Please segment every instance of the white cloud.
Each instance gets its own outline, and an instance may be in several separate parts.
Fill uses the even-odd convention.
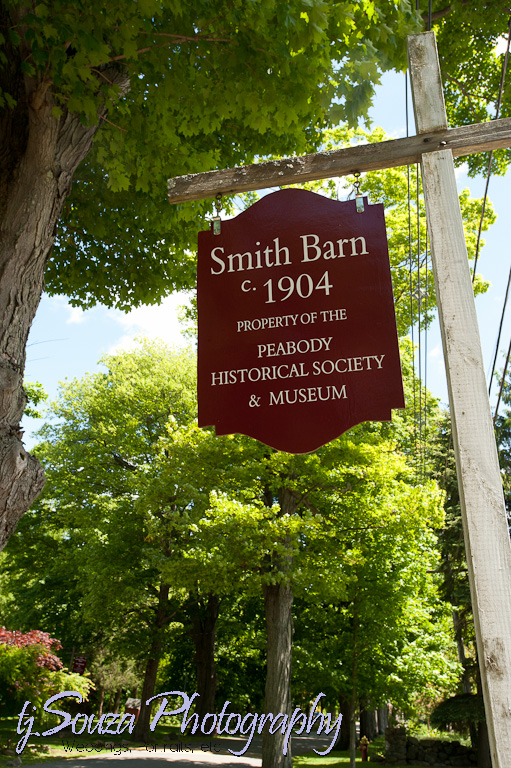
[[[181,335],[183,328],[178,318],[179,307],[189,304],[187,293],[177,293],[165,298],[160,305],[148,306],[142,306],[132,310],[128,313],[124,313],[118,310],[109,310],[109,317],[121,326],[124,332],[120,338],[113,347],[109,349],[109,353],[123,349],[133,348],[135,338],[140,335],[145,335],[149,337],[158,338],[171,345],[182,346],[190,342]]]
[[[507,45],[508,43],[507,37],[503,36],[501,36],[497,39],[497,43],[495,49],[495,54],[498,55],[505,54],[507,49]]]
[[[68,314],[63,319],[64,324],[80,324],[84,322],[86,318],[86,314],[82,308],[71,306],[67,297],[62,295],[49,296],[44,296],[44,303],[50,310],[56,314],[60,314],[63,310]]]
[[[136,337],[132,336],[128,334],[123,334],[117,341],[117,342],[109,347],[107,354],[111,355],[115,355],[121,352],[125,352],[133,349],[137,347]]]
[[[468,173],[468,163],[464,163],[458,167],[455,168],[455,176],[457,181],[459,181],[462,177]]]
[[[78,307],[73,307],[69,304],[67,308],[69,312],[68,318],[64,321],[68,324],[78,324],[83,323],[85,319],[84,315],[85,315],[84,311]]]

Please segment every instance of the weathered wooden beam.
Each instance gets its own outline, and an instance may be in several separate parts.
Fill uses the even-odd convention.
[[[251,165],[181,176],[168,180],[168,198],[170,203],[176,203],[255,190],[284,185],[347,175],[358,171],[363,172],[418,163],[424,154],[447,148],[451,150],[454,156],[462,156],[511,146],[511,117],[493,121],[450,129],[433,130],[422,135],[376,143],[355,145],[350,147],[272,161],[267,161]]]
[[[451,150],[445,150],[423,155],[421,163],[436,292],[448,385],[455,454],[477,646],[493,768],[508,768],[511,758],[511,549],[495,438],[489,402],[472,285]],[[446,116],[434,33],[430,32],[410,37],[408,45],[411,81],[416,123],[419,134],[446,126]]]

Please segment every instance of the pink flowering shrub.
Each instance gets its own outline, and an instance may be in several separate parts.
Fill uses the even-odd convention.
[[[17,714],[27,699],[39,709],[44,702],[55,693],[65,690],[77,690],[86,697],[92,685],[90,680],[80,675],[69,673],[63,667],[62,662],[55,652],[61,648],[61,643],[45,632],[35,630],[25,633],[0,627],[0,713],[4,715]]]
[[[61,661],[52,651],[61,649],[62,647],[59,641],[51,637],[48,633],[37,630],[32,630],[27,633],[23,633],[16,630],[8,630],[0,626],[0,645],[4,644],[8,646],[21,648],[26,647],[38,647],[38,652],[36,658],[36,663],[38,666],[53,670],[57,670],[62,669],[63,665]]]

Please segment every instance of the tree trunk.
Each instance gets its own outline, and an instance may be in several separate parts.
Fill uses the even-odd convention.
[[[373,709],[365,709],[363,706],[360,711],[360,737],[365,736],[367,737],[369,741],[373,741],[378,734],[377,719],[377,710]]]
[[[339,695],[339,705],[342,716],[340,732],[335,748],[336,750],[345,751],[349,749],[350,739],[351,706],[351,700],[346,697],[342,694]]]
[[[220,601],[218,595],[210,593],[207,598],[207,602],[203,602],[199,597],[192,611],[192,629],[191,634],[195,649],[195,659],[197,679],[197,692],[200,697],[197,701],[195,712],[199,717],[199,724],[206,714],[214,712],[217,679],[215,661],[215,653],[216,623],[219,613],[219,605]]]
[[[272,569],[284,575],[284,579],[276,584],[264,584],[263,589],[267,637],[267,673],[265,691],[265,714],[271,713],[275,716],[279,713],[291,715],[291,693],[290,689],[292,646],[292,613],[293,593],[289,580],[292,564],[292,554],[288,556],[273,557]],[[262,768],[292,768],[291,741],[288,742],[287,755],[283,755],[285,735],[280,727],[274,734],[270,734],[267,725],[263,731]],[[279,492],[280,515],[292,515],[296,513],[297,505],[295,497],[289,490],[284,488]],[[287,539],[284,543],[288,548],[291,542]]]
[[[384,735],[389,722],[388,709],[387,705],[383,706],[384,707],[379,707],[377,711],[378,719],[378,735]]]
[[[487,722],[485,721],[479,722],[477,729],[476,746],[477,750],[477,768],[492,768],[492,761]],[[482,684],[479,663],[477,666],[476,680],[477,694],[482,700]]]
[[[470,671],[465,652],[465,648],[462,631],[463,625],[458,611],[453,609],[452,614],[454,630],[457,647],[459,661],[463,667],[462,680],[462,689],[463,693],[472,694],[472,688]],[[479,735],[477,725],[471,721],[469,724],[469,730],[472,748],[477,748],[479,741]]]
[[[492,768],[492,763],[489,739],[488,732],[487,721],[479,722],[477,744],[477,768]]]
[[[353,655],[352,678],[351,706],[350,719],[350,768],[355,768],[356,754],[356,726],[357,704],[357,674],[358,652],[358,595],[356,592],[353,603]]]
[[[293,599],[292,588],[288,583],[263,586],[267,636],[267,672],[265,692],[265,713],[284,713],[289,715],[291,710],[290,682],[291,676],[292,634],[292,620],[291,611]],[[284,735],[279,728],[275,734],[270,734],[266,726],[263,735],[262,768],[292,768],[291,744],[288,745],[288,755],[283,755]]]
[[[103,713],[103,708],[104,700],[105,690],[102,686],[100,689],[100,693],[98,707],[98,717],[101,717]]]
[[[114,702],[112,713],[117,714],[119,711],[120,703],[122,692],[122,688],[120,688],[116,690]]]
[[[0,550],[4,547],[20,518],[40,492],[44,484],[44,474],[39,462],[24,450],[20,422],[26,402],[23,384],[27,336],[42,294],[44,268],[54,241],[55,229],[77,167],[89,151],[98,125],[83,126],[79,115],[66,112],[59,118],[53,116],[52,83],[42,77],[18,77],[20,58],[28,58],[28,50],[9,45],[9,36],[5,34],[7,63],[0,68],[0,87],[16,98],[16,106],[11,109],[3,107],[0,114]],[[0,8],[0,26],[9,28],[15,25],[26,9],[16,9],[10,14]],[[105,73],[126,91],[129,83],[127,75],[116,70]],[[98,102],[98,113],[106,114]]]
[[[356,741],[357,743],[356,724],[357,720],[356,715],[356,707],[355,702],[352,696],[352,704],[350,721],[349,728],[349,750],[350,768],[355,768],[356,762]]]
[[[141,697],[141,707],[139,717],[134,732],[134,738],[141,741],[149,739],[150,733],[149,727],[151,718],[151,704],[146,705],[146,701],[154,695],[156,679],[163,646],[163,632],[168,622],[168,605],[169,585],[162,582],[160,586],[158,604],[155,621],[152,627],[152,640],[146,665]]]

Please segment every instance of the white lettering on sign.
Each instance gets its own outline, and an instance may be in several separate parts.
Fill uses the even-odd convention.
[[[364,255],[369,255],[366,246],[366,241],[364,237],[360,236],[347,239],[341,239],[337,240],[335,246],[333,241],[325,241],[320,248],[318,244],[320,239],[318,235],[314,234],[300,235],[303,245],[303,262],[309,262],[318,260],[321,256],[325,259],[343,258],[347,255],[344,251],[344,244],[351,244],[351,256]],[[358,253],[356,244],[359,240],[362,248]],[[308,241],[312,238],[312,242]]]
[[[307,325],[315,322],[318,318],[318,312],[311,312],[313,313],[294,314],[270,317],[256,318],[252,320],[241,320],[237,321],[237,332],[248,331],[256,331],[268,329],[293,327],[298,324]],[[346,308],[340,308],[338,309],[323,310],[319,312],[322,322],[333,322],[348,319]]]
[[[237,321],[237,331],[256,331],[263,330],[267,328],[279,328],[292,326],[296,325],[299,314],[288,315],[266,318],[256,318],[253,320],[245,320]]]
[[[281,295],[277,294],[277,298],[274,298],[274,291],[273,280],[270,278],[264,285],[267,290],[267,298],[264,303],[274,303],[277,301],[285,301],[291,297],[296,292],[299,297],[303,299],[308,299],[314,291],[324,291],[326,296],[330,296],[330,291],[333,287],[333,284],[329,282],[328,270],[322,276],[319,281],[315,284],[312,278],[309,274],[305,273],[299,275],[296,281],[289,276],[284,276],[279,279],[277,283],[277,288]],[[257,290],[254,286],[251,290]]]
[[[224,273],[242,272],[269,267],[279,267],[291,264],[289,247],[280,244],[279,236],[273,238],[272,245],[267,245],[263,248],[260,242],[256,241],[254,251],[249,251],[226,254],[223,246],[217,246],[210,251],[211,260],[215,263],[210,267],[210,275],[220,275]],[[327,240],[321,243],[319,235],[312,233],[300,235],[302,242],[302,262],[313,262],[322,258],[327,260],[365,255],[369,255],[367,248],[366,239],[362,236],[347,238],[340,238],[335,241]],[[312,284],[310,275],[304,274],[298,277],[295,285],[291,277],[284,278],[287,282],[278,288],[286,293],[286,299],[296,290],[300,297],[307,298],[311,295],[314,288]],[[330,290],[333,286],[328,281],[328,274],[326,271],[320,282],[315,288],[322,290],[328,295]],[[273,285],[268,286],[269,301],[273,302],[272,295]],[[244,281],[242,289],[246,293],[249,289],[248,285],[249,281]],[[323,280],[325,285],[320,286]]]
[[[329,360],[313,362],[313,375],[317,375],[324,374],[329,375],[335,372],[340,373],[354,372],[358,371],[367,370],[382,369],[382,363],[385,356],[369,355],[371,356],[365,356],[349,358],[340,358],[335,361]],[[376,367],[374,364],[376,361]]]
[[[284,356],[298,353],[303,354],[310,352],[317,352],[322,350],[329,351],[333,337],[325,338],[302,339],[297,342],[289,341],[277,343],[263,344],[257,345],[258,351],[258,358],[264,357]]]
[[[248,381],[252,382],[300,377],[306,377],[310,375],[310,372],[305,370],[305,364],[302,363],[288,365],[286,364],[257,368],[247,368],[215,372],[210,373],[212,377],[211,382],[212,386],[231,384],[243,383]]]
[[[340,320],[347,320],[347,313],[346,309],[336,309],[334,310],[324,310],[320,312],[323,322],[330,322]]]
[[[274,267],[291,264],[289,250],[286,246],[280,246],[279,237],[273,238],[273,247],[267,246],[263,249],[258,249],[253,252],[247,251],[242,254],[238,253],[224,255],[224,248],[220,246],[213,248],[211,252],[211,257],[217,266],[216,271],[212,266],[210,271],[212,275],[217,275],[221,274],[226,270],[226,261],[228,265],[227,272],[239,272],[247,270],[260,269],[266,267]],[[255,246],[260,246],[260,242],[256,242]]]
[[[271,391],[269,394],[269,406],[301,403],[323,401],[338,399],[347,399],[346,388],[344,384],[339,390],[336,386],[330,386],[303,388],[291,390],[282,390],[276,393]]]
[[[330,375],[334,373],[352,373],[365,370],[382,370],[385,355],[367,355],[367,356],[340,358],[336,360],[312,361],[312,370],[302,363],[285,364],[211,372],[211,386],[220,386],[250,382],[307,377],[311,375]],[[317,339],[313,341],[331,342],[333,337],[326,339]],[[257,345],[271,347],[275,345]]]

